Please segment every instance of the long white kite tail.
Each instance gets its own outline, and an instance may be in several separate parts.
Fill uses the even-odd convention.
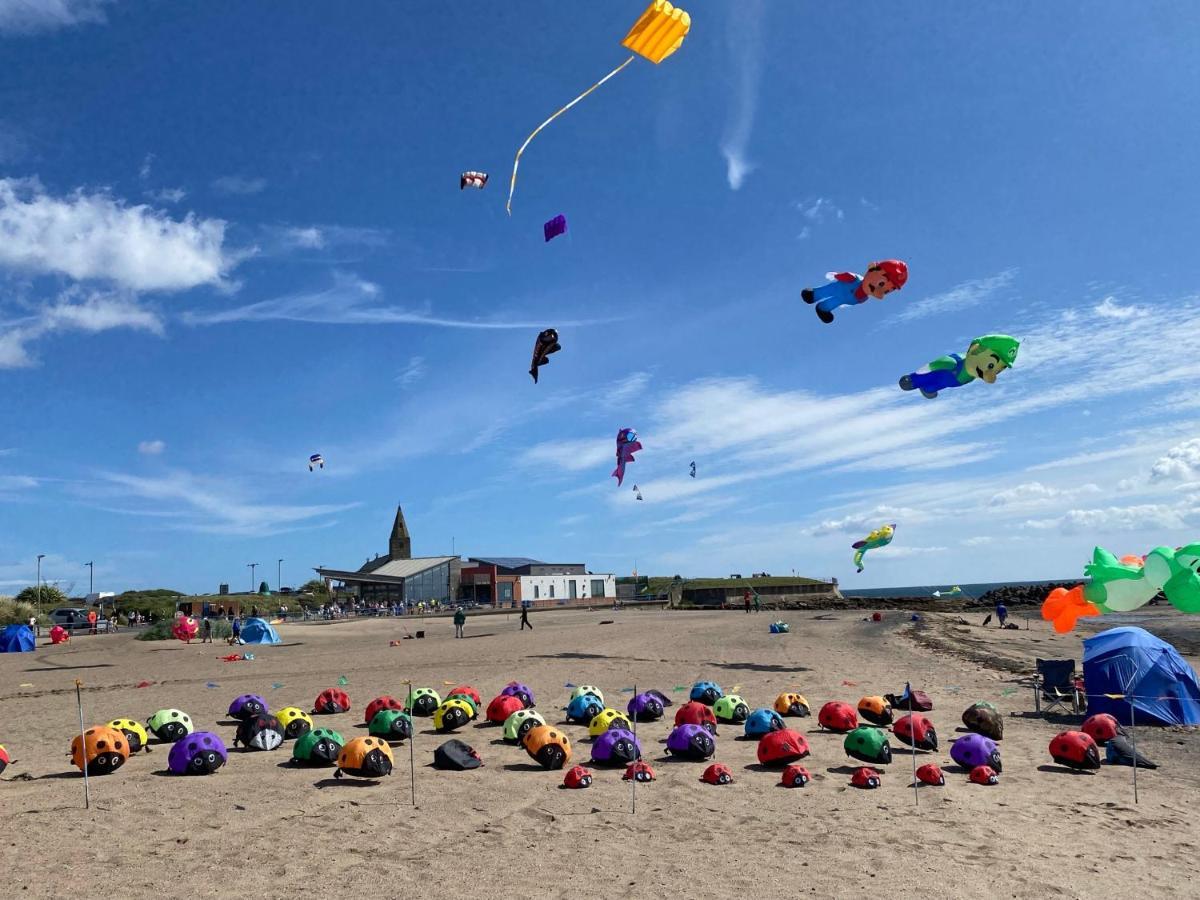
[[[510,215],[520,159],[524,151],[537,134],[559,116],[568,110],[622,70],[635,59],[635,55],[631,55],[627,60],[567,104],[555,112],[532,132],[518,150],[515,157],[506,209]]]

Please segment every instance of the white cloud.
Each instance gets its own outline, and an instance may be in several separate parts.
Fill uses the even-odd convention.
[[[1200,519],[1200,511],[1190,504],[1146,504],[1088,509],[1071,509],[1060,517],[1025,521],[1025,527],[1036,530],[1056,529],[1066,534],[1096,532],[1123,532],[1147,529],[1163,530],[1170,529],[1185,529]]]
[[[132,297],[124,295],[95,293],[83,294],[79,288],[65,291],[54,303],[0,332],[0,369],[31,366],[36,362],[29,352],[28,345],[53,333],[76,331],[94,333],[121,328],[145,331],[158,335],[163,335],[162,321],[156,313],[140,306]]]
[[[396,376],[395,381],[403,387],[407,388],[414,384],[425,376],[427,372],[427,368],[425,358],[420,356],[413,356],[409,360],[404,369]]]
[[[159,203],[163,203],[176,204],[181,202],[187,197],[187,192],[183,188],[178,187],[174,188],[163,188],[145,191],[144,194],[147,198]]]
[[[143,181],[148,180],[152,172],[153,164],[156,155],[152,153],[147,153],[139,169],[139,179]]]
[[[917,518],[920,514],[917,510],[909,508],[898,508],[882,505],[866,512],[850,514],[839,519],[825,520],[807,530],[810,535],[816,537],[834,534],[864,534],[885,524],[897,524],[897,533],[901,521]]]
[[[138,445],[138,452],[145,455],[161,455],[165,450],[166,446],[164,441],[155,438],[155,440],[141,441]]]
[[[145,206],[129,206],[105,193],[88,194],[80,190],[62,198],[50,196],[36,180],[0,179],[0,266],[38,274],[63,274],[77,280],[103,280],[133,291],[182,290],[202,285],[220,285],[227,270],[236,262],[224,250],[225,222],[214,219],[199,219],[191,215],[179,220]]]
[[[1021,484],[995,493],[991,499],[991,503],[1008,506],[1027,505],[1036,505],[1049,502],[1061,502],[1066,499],[1084,494],[1095,494],[1101,491],[1098,485],[1090,483],[1074,488],[1059,488],[1034,481]]]
[[[796,206],[803,216],[811,222],[820,223],[832,217],[840,221],[844,219],[844,211],[831,200],[823,197],[817,197],[797,202]]]
[[[259,177],[248,177],[236,175],[229,175],[216,178],[211,183],[213,190],[221,194],[237,196],[243,196],[256,194],[265,190],[267,183],[266,179]]]
[[[1119,320],[1127,320],[1144,316],[1148,313],[1145,309],[1135,306],[1121,306],[1111,295],[1103,299],[1101,303],[1093,308],[1095,314],[1104,318]]]
[[[893,321],[906,322],[937,315],[952,313],[977,306],[991,299],[1009,286],[1015,278],[1016,270],[1010,269],[988,277],[967,281],[957,285],[949,290],[941,293],[904,303],[900,311],[893,317]]]
[[[295,247],[310,249],[319,249],[325,247],[326,243],[322,231],[318,228],[312,226],[303,228],[289,228],[285,230],[285,239]]]
[[[305,226],[271,225],[262,228],[268,253],[288,253],[300,250],[324,250],[341,246],[354,246],[366,248],[376,248],[386,246],[391,238],[387,231],[375,228],[334,225],[309,225]]]
[[[1200,438],[1194,438],[1173,447],[1153,463],[1150,473],[1151,479],[1158,480],[1174,479],[1178,480],[1189,479],[1200,475]]]
[[[27,33],[50,30],[86,23],[103,23],[105,19],[105,7],[114,0],[0,0],[0,31]]]
[[[735,93],[732,114],[727,122],[720,149],[727,163],[727,181],[733,191],[739,190],[745,179],[756,167],[746,156],[756,114],[762,69],[762,34],[765,6],[764,0],[741,0],[731,7],[726,33],[727,44],[733,61],[732,72]]]

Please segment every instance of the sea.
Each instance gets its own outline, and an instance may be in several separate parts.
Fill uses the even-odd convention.
[[[944,593],[955,585],[946,583],[892,587],[858,589],[846,587],[843,582],[839,587],[843,596],[862,598],[930,598],[936,590]],[[957,583],[966,598],[977,598],[990,590],[1004,587],[1020,587],[1056,584],[1068,582],[1078,583],[1084,580],[1077,577],[1054,580],[1014,581],[979,583]]]

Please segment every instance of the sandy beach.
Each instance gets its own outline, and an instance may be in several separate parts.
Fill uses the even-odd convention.
[[[292,896],[301,891],[368,891],[377,896],[576,896],[599,888],[614,896],[839,896],[869,888],[899,896],[918,893],[962,897],[1100,897],[1124,882],[1143,896],[1178,896],[1200,872],[1200,830],[1192,811],[1200,784],[1196,735],[1180,730],[1138,729],[1138,746],[1162,768],[1139,772],[1140,803],[1135,806],[1128,767],[1077,775],[1051,763],[1046,744],[1067,722],[1034,718],[1032,695],[1021,676],[1036,656],[1081,658],[1080,635],[1054,636],[1041,621],[1021,632],[957,625],[957,616],[926,615],[918,633],[906,612],[887,612],[882,623],[865,621],[862,611],[787,613],[791,634],[768,635],[769,613],[599,610],[538,613],[533,632],[519,633],[514,616],[471,617],[464,640],[455,640],[448,618],[425,622],[428,638],[388,645],[420,622],[389,619],[279,626],[283,645],[251,648],[255,661],[223,663],[226,646],[135,641],[130,634],[77,638],[71,645],[0,656],[0,738],[15,761],[0,778],[0,805],[8,827],[1,857],[21,897],[97,896],[104,880],[130,898],[184,892],[198,896]],[[560,722],[571,682],[600,685],[612,706],[625,707],[632,685],[687,699],[673,688],[708,678],[764,707],[782,690],[800,690],[815,710],[826,701],[902,690],[905,679],[931,694],[942,749],[919,760],[941,763],[949,778],[945,788],[923,788],[915,806],[909,750],[893,738],[894,759],[877,791],[851,789],[841,736],[820,733],[814,718],[788,720],[810,739],[812,784],[788,791],[756,763],[754,743],[735,739],[741,728],[722,726],[715,759],[732,767],[736,783],[719,788],[699,782],[702,764],[664,761],[668,718],[638,728],[659,780],[637,790],[637,814],[619,770],[600,769],[590,791],[561,790],[562,773],[541,771],[520,748],[502,744],[498,729],[472,725],[457,734],[481,752],[486,767],[464,773],[432,770],[432,750],[442,739],[423,718],[416,739],[416,809],[411,804],[408,747],[397,747],[395,773],[379,782],[332,779],[332,771],[291,768],[289,743],[277,752],[231,752],[228,766],[206,779],[166,776],[166,747],[132,757],[116,774],[91,780],[92,810],[82,810],[82,781],[65,756],[77,722],[73,679],[84,681],[85,718],[91,724],[174,706],[233,744],[225,708],[238,693],[261,692],[275,708],[293,704],[309,709],[316,695],[344,675],[355,708],[321,720],[349,737],[366,734],[361,711],[378,694],[404,695],[406,679],[444,691],[461,681],[475,685],[487,701],[511,678],[529,683],[547,720]],[[977,699],[991,700],[1007,715],[1000,785],[970,785],[947,752],[963,709]],[[578,763],[588,761],[587,729],[568,725]]]

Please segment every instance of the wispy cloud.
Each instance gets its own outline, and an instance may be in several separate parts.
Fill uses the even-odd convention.
[[[261,177],[249,177],[238,175],[227,175],[218,177],[211,182],[212,189],[221,194],[235,196],[242,196],[258,194],[265,190],[267,183],[266,179]]]
[[[166,450],[166,445],[164,441],[157,439],[138,442],[138,449],[139,454],[148,455],[160,455]]]
[[[182,188],[177,187],[173,188],[161,188],[148,190],[143,193],[145,197],[155,202],[161,203],[176,204],[181,202],[187,197],[187,192]]]
[[[418,325],[449,328],[490,330],[544,328],[544,323],[535,320],[459,319],[435,315],[429,309],[417,310],[379,304],[382,292],[378,285],[344,272],[336,272],[331,286],[321,290],[297,293],[216,312],[191,311],[184,314],[184,321],[198,325],[211,325],[235,322],[284,320],[321,324],[352,325]],[[588,325],[610,320],[581,320],[556,323],[559,328]]]
[[[1147,309],[1133,305],[1121,305],[1113,296],[1107,296],[1093,310],[1096,314],[1104,318],[1120,320],[1127,320],[1147,315]]]
[[[239,260],[224,247],[225,223],[217,219],[201,219],[190,215],[178,220],[145,206],[131,206],[105,193],[87,193],[81,190],[61,198],[49,195],[37,180],[4,179],[0,179],[0,266],[40,274],[62,274],[77,280],[102,280],[132,291],[178,291],[202,285],[221,285],[228,270]]]
[[[892,322],[904,322],[959,311],[977,306],[991,299],[1010,286],[1016,275],[1016,269],[1009,269],[988,277],[963,282],[947,291],[903,304],[901,310],[892,318]]]
[[[50,30],[88,23],[103,23],[105,19],[105,8],[115,0],[0,0],[0,31],[20,33],[31,33]]]
[[[57,300],[0,332],[0,369],[32,366],[36,361],[29,351],[30,344],[51,334],[71,331],[93,333],[122,328],[145,331],[158,335],[163,334],[163,324],[157,313],[139,305],[133,297],[123,294],[86,293],[79,289],[72,289],[62,293]]]
[[[732,59],[734,96],[731,111],[720,146],[727,165],[727,181],[733,191],[739,190],[745,179],[756,167],[746,156],[756,116],[762,69],[762,36],[765,8],[764,0],[741,0],[737,4],[731,5],[726,30],[726,41]]]
[[[425,358],[421,356],[412,356],[409,360],[405,367],[397,375],[394,381],[405,388],[410,387],[418,381],[425,377],[428,370],[426,364]]]
[[[287,225],[262,226],[264,252],[268,254],[312,250],[323,250],[346,246],[356,246],[366,248],[380,248],[388,245],[391,237],[387,231],[374,228],[322,224],[301,226]]]
[[[803,240],[811,236],[815,227],[833,219],[844,221],[844,211],[831,200],[823,197],[815,198],[807,198],[796,203],[796,207],[804,218],[806,222],[798,235],[798,239]]]

